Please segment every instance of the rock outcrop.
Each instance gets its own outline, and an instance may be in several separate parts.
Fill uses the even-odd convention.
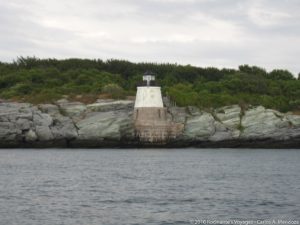
[[[92,104],[86,105],[79,102],[70,102],[64,99],[58,101],[54,104],[48,104],[34,105],[26,103],[20,103],[4,102],[0,103],[0,147],[123,147],[162,146],[149,143],[141,143],[135,135],[133,116],[133,101],[125,100],[99,100]],[[174,140],[164,144],[163,147],[184,147],[188,146],[201,147],[262,147],[266,148],[287,147],[300,147],[300,115],[284,114],[261,106],[242,109],[236,105],[223,107],[209,112],[201,111],[195,107],[175,107],[170,105],[167,109],[167,120],[176,123],[181,123],[184,127],[182,134]]]

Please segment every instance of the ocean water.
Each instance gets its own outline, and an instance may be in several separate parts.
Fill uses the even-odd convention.
[[[1,149],[0,154],[0,225],[43,225],[82,224],[87,225],[148,224],[217,224],[227,220],[245,220],[262,221],[276,220],[300,221],[300,150],[284,149],[280,150],[264,149],[110,149],[78,149],[74,150],[62,149],[36,150],[30,149],[9,150]]]

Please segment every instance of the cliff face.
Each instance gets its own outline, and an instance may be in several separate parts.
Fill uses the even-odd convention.
[[[124,101],[100,100],[96,103],[87,105],[77,102],[69,102],[65,100],[61,100],[53,104],[44,104],[36,106],[25,103],[0,103],[0,147],[124,147],[159,146],[154,143],[140,143],[135,136],[133,116],[133,101]],[[181,108],[177,107],[167,107],[167,119],[173,122],[182,123],[184,127],[182,134],[174,140],[170,140],[164,147],[184,147],[188,146],[203,147],[293,147],[300,148],[300,116],[285,114],[259,106],[243,110],[238,106],[233,105],[217,109],[209,113],[201,111],[194,107]]]

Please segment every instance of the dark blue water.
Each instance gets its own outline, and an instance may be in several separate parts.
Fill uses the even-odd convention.
[[[30,150],[0,150],[0,225],[40,225],[83,224],[88,225],[109,224],[191,224],[194,219],[203,220],[249,219],[258,220],[280,219],[293,220],[300,220],[300,150],[195,149],[153,150],[54,150]]]

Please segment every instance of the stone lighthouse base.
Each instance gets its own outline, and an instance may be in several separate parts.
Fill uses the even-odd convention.
[[[179,123],[175,123],[167,120],[167,112],[166,108],[160,107],[143,107],[134,109],[134,117],[135,135],[141,142],[146,143],[155,143],[159,144],[166,143],[171,140],[179,136],[183,132],[184,125]]]

